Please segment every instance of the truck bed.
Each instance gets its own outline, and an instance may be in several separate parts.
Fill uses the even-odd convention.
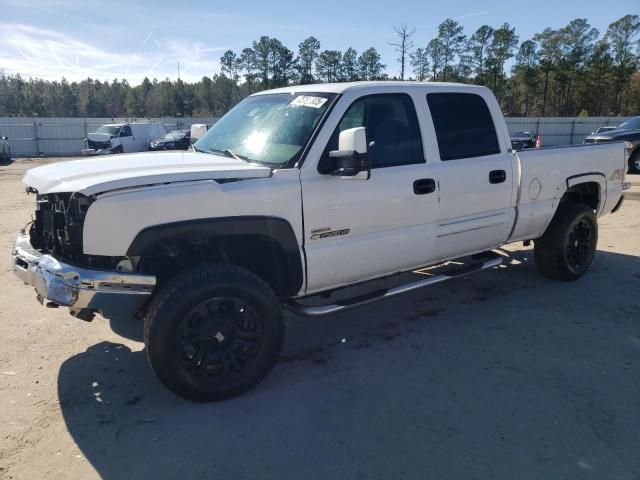
[[[516,221],[508,242],[538,238],[544,233],[555,212],[561,197],[568,188],[577,183],[592,182],[598,185],[600,201],[596,215],[600,216],[610,212],[620,200],[622,193],[622,185],[626,164],[626,152],[624,142],[607,144],[554,147],[516,152],[516,175],[518,188],[516,208]]]

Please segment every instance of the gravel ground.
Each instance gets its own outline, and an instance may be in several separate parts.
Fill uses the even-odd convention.
[[[571,478],[640,479],[640,176],[628,176],[634,185],[621,211],[601,220],[599,250],[590,273],[575,283],[545,281],[534,269],[531,250],[511,246],[512,265],[322,319],[287,316],[288,335],[282,361],[259,387],[238,399],[216,404],[194,404],[176,397],[161,386],[147,365],[137,322],[114,323],[98,318],[89,324],[70,317],[64,309],[45,309],[36,302],[33,290],[19,282],[10,271],[9,252],[18,229],[28,222],[34,200],[22,192],[21,175],[44,160],[21,160],[9,166],[0,166],[0,286],[0,478],[103,479],[151,478],[296,479],[418,478],[423,479],[556,479]]]

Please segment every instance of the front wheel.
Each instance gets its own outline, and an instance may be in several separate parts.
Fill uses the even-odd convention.
[[[145,318],[144,339],[149,362],[160,380],[173,392],[188,399],[198,401],[218,401],[238,396],[259,383],[271,370],[278,359],[284,341],[284,325],[282,309],[279,301],[269,286],[251,272],[233,265],[210,265],[185,272],[166,284],[155,297]]]
[[[542,236],[534,241],[534,253],[536,266],[545,277],[558,280],[570,281],[577,280],[587,271],[591,264],[596,250],[598,234],[597,218],[591,208],[583,204],[561,204],[548,228]]]

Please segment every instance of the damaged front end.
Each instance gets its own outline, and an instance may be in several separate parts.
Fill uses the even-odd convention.
[[[14,273],[27,284],[34,287],[39,301],[50,306],[68,306],[71,314],[86,320],[92,318],[94,312],[99,312],[109,318],[132,316],[149,297],[156,282],[155,277],[122,270],[120,266],[129,262],[126,258],[89,255],[83,254],[83,223],[93,198],[76,193],[56,193],[44,195],[37,194],[35,215],[28,230],[24,229],[16,240],[12,254]],[[34,189],[27,190],[36,193]]]
[[[111,141],[97,141],[89,139],[84,139],[87,147],[80,152],[84,155],[98,155],[113,154],[116,147],[112,147]]]
[[[120,258],[83,255],[83,226],[87,211],[94,199],[78,193],[54,193],[45,195],[37,194],[36,199],[36,210],[28,233],[33,247],[42,253],[51,255],[57,258],[90,268],[115,268]]]

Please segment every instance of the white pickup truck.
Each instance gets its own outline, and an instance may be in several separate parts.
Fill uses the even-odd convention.
[[[370,82],[298,86],[262,92],[248,97],[216,123],[194,146],[194,150],[124,155],[109,160],[91,159],[55,163],[30,170],[23,178],[29,192],[36,194],[36,211],[29,228],[20,234],[13,251],[14,272],[26,283],[35,287],[39,300],[51,306],[68,306],[73,315],[89,321],[97,311],[106,317],[127,316],[143,318],[146,349],[152,367],[165,385],[186,398],[203,401],[230,398],[248,390],[266,376],[278,359],[284,336],[283,308],[307,315],[327,314],[496,266],[503,257],[490,251],[507,243],[534,240],[536,265],[549,279],[576,280],[589,268],[597,246],[597,217],[616,211],[622,204],[627,151],[624,143],[512,152],[509,132],[494,96],[487,88],[453,84],[398,82]]]

